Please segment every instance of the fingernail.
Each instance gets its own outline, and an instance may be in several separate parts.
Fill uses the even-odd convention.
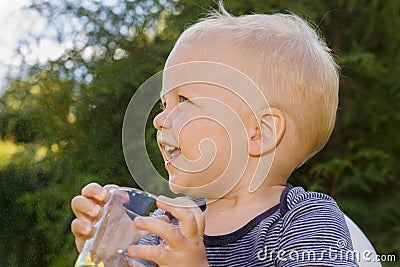
[[[99,196],[99,197],[101,200],[105,200],[107,196],[108,192],[107,190],[103,188],[100,193]]]
[[[97,217],[101,209],[102,208],[98,205],[94,205],[92,209],[91,210],[91,216],[96,217]]]
[[[84,233],[85,235],[89,235],[91,233],[92,229],[92,227],[90,226],[88,226],[84,228]]]

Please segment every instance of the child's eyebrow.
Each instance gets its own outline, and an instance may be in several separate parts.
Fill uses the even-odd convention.
[[[168,92],[162,91],[160,94],[160,100],[163,102],[161,103],[165,103],[167,95],[172,93],[175,95],[181,95],[181,94],[189,97],[196,93],[198,90],[198,85],[195,83],[191,83],[193,84],[187,84],[180,86],[178,86],[174,88],[167,91]],[[186,86],[191,85],[188,87]],[[193,86],[196,85],[195,87]]]
[[[203,87],[205,83],[194,82],[192,83],[183,85],[175,88],[176,94],[181,95],[190,96],[195,97],[193,96],[201,95],[202,91],[202,85]]]

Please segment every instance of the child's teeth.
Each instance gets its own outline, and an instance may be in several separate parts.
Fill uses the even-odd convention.
[[[167,145],[165,145],[165,151],[169,152],[175,149],[175,147]]]

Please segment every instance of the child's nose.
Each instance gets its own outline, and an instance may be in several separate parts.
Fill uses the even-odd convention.
[[[154,127],[158,130],[160,130],[163,128],[169,128],[170,126],[170,119],[168,119],[168,115],[166,109],[161,112],[154,118],[153,123]]]

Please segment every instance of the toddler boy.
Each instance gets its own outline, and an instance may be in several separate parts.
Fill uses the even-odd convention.
[[[326,145],[334,126],[338,101],[338,71],[329,49],[314,30],[303,20],[294,14],[252,15],[233,17],[222,8],[220,13],[215,13],[185,30],[178,40],[166,62],[161,97],[164,109],[153,121],[158,131],[157,140],[168,170],[170,187],[174,192],[183,193],[194,198],[206,198],[208,204],[204,213],[196,206],[181,208],[190,205],[189,199],[160,197],[155,217],[135,218],[134,224],[138,229],[151,232],[161,238],[144,238],[139,245],[129,247],[127,251],[131,257],[145,259],[147,265],[178,266],[357,266],[355,260],[348,256],[352,249],[350,236],[342,213],[332,198],[322,193],[308,192],[299,187],[293,187],[286,182],[291,173]],[[71,225],[79,250],[92,232],[92,227],[108,194],[107,189],[91,183],[82,190],[82,196],[73,198],[72,207],[77,217]],[[207,82],[203,80],[185,84],[176,80],[185,80],[185,73],[205,74],[205,78],[220,79],[221,83]],[[169,220],[155,218],[169,214]]]

